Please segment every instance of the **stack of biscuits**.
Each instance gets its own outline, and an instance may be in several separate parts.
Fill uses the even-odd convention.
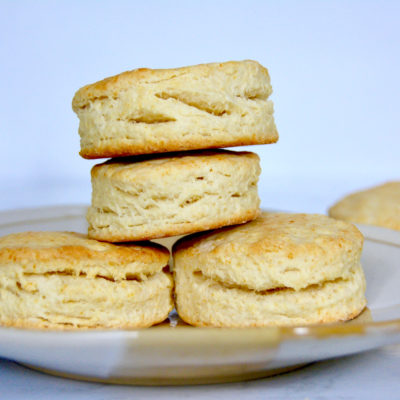
[[[258,215],[260,203],[257,192],[257,183],[260,172],[259,159],[255,153],[209,150],[214,148],[277,142],[278,136],[273,117],[273,103],[267,99],[272,91],[268,71],[255,61],[202,65],[171,70],[150,70],[142,69],[128,72],[79,89],[73,100],[73,108],[80,120],[81,155],[87,158],[113,157],[110,161],[92,168],[92,204],[88,212],[89,236],[99,240],[114,242],[136,241],[197,232],[250,221]]]
[[[23,233],[0,238],[0,261],[6,278],[0,278],[0,296],[8,301],[0,305],[0,322],[4,325],[53,328],[131,328],[146,327],[165,320],[174,306],[183,321],[195,326],[233,327],[310,324],[348,320],[359,314],[365,306],[365,280],[360,264],[363,237],[353,225],[320,215],[277,213],[260,213],[257,186],[260,171],[259,158],[255,153],[220,150],[225,147],[273,143],[279,140],[273,117],[273,105],[269,98],[272,91],[268,71],[255,60],[208,64],[165,70],[140,69],[127,72],[81,88],[75,95],[72,105],[80,120],[81,154],[86,159],[111,158],[92,168],[92,202],[87,214],[88,236],[63,232]],[[148,240],[186,234],[173,247],[173,272],[168,268],[169,250]]]

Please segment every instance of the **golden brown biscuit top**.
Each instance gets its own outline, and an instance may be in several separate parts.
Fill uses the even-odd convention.
[[[182,86],[182,83],[189,82],[193,79],[197,80],[206,79],[212,76],[222,75],[229,78],[233,82],[237,81],[261,82],[261,85],[254,85],[247,94],[249,97],[268,98],[272,91],[268,70],[255,61],[249,60],[243,61],[232,61],[221,63],[210,63],[171,69],[153,69],[141,68],[125,72],[85,86],[78,90],[73,98],[72,105],[73,110],[77,112],[79,108],[83,108],[89,102],[103,97],[101,96],[114,97],[118,97],[120,92],[132,86],[153,85],[168,83],[168,88],[174,88],[176,83],[177,88],[187,88],[187,84]]]
[[[363,236],[355,226],[344,222],[335,220],[324,215],[312,214],[268,213],[264,212],[259,218],[246,224],[234,227],[224,228],[206,233],[192,235],[182,239],[175,244],[173,251],[192,257],[204,255],[208,257],[213,257],[224,259],[246,254],[250,257],[258,255],[276,256],[276,261],[280,258],[293,260],[297,259],[310,264],[316,263],[321,259],[331,261],[335,258],[342,258],[349,257],[351,253],[360,255],[363,243]]]
[[[217,163],[223,163],[227,165],[235,165],[239,162],[244,166],[246,161],[259,164],[259,155],[249,152],[236,152],[225,150],[204,150],[202,151],[192,151],[140,156],[115,159],[94,166],[91,171],[92,177],[105,176],[117,179],[132,178],[133,175],[138,179],[141,173],[150,173],[159,176],[168,175],[170,171],[188,170],[195,170],[204,165],[209,165],[210,169]]]
[[[35,263],[42,263],[55,265],[68,263],[72,269],[76,268],[80,270],[89,266],[97,267],[103,265],[116,269],[128,266],[132,271],[140,272],[144,270],[150,273],[160,270],[168,263],[169,253],[167,249],[155,243],[147,242],[121,245],[102,242],[87,238],[84,234],[69,232],[23,232],[0,237],[0,264],[18,263],[27,264],[31,267],[40,268]]]

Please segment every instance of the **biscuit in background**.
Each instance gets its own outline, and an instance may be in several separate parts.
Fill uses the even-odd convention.
[[[268,71],[255,61],[241,61],[239,62],[212,63],[173,69],[154,70],[148,69],[139,69],[123,73],[83,87],[75,95],[72,103],[73,109],[80,119],[79,132],[81,139],[81,155],[86,158],[102,158],[187,150],[273,143],[279,139],[273,116],[273,104],[268,98],[272,92]]]
[[[197,326],[233,327],[270,326],[278,325],[285,326],[336,322],[349,320],[359,315],[366,305],[364,273],[359,262],[363,244],[363,236],[353,225],[321,215],[274,213],[263,213],[259,218],[247,224],[184,237],[175,244],[173,250],[176,306],[178,314],[187,323]]]
[[[0,324],[6,326],[41,329],[118,328],[126,329],[147,327],[165,320],[173,307],[172,294],[173,283],[171,275],[165,271],[170,253],[162,246],[152,243],[121,245],[98,242],[87,238],[83,235],[69,232],[24,232],[5,236],[0,239]]]
[[[92,170],[92,203],[87,214],[89,236],[96,239],[112,242],[134,241],[180,235],[246,222],[255,218],[259,213],[259,199],[257,189],[257,184],[260,173],[259,158],[255,153],[218,150],[176,153],[109,160],[108,162],[94,166]]]
[[[342,220],[355,223],[380,226],[396,230],[400,230],[400,181],[393,181],[362,191],[353,193],[345,197],[330,208],[328,212],[331,217]]]

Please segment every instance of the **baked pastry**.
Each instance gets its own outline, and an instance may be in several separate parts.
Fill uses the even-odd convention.
[[[87,219],[89,223],[89,236],[96,239],[112,242],[134,241],[179,235],[241,223],[254,219],[258,215],[260,202],[257,191],[257,183],[260,172],[259,158],[256,154],[248,152],[235,152],[220,150],[189,152],[111,160],[92,168],[92,204],[87,213]]]
[[[351,194],[345,197],[334,205],[329,210],[329,215],[334,218],[356,223],[371,225],[375,225],[396,230],[400,230],[400,181],[393,181],[362,191]]]
[[[151,243],[117,245],[91,240],[80,234],[67,232],[26,232],[0,237],[0,325],[27,328],[73,329],[80,328],[136,328],[147,327],[165,320],[173,307],[172,294],[173,283],[171,275],[166,270],[170,252],[161,246]]]
[[[181,238],[173,247],[176,304],[177,312],[184,321],[194,326],[239,327],[328,323],[348,320],[357,316],[365,306],[365,278],[360,264],[363,236],[353,225],[321,215],[274,213],[263,213],[259,218],[246,224]]]
[[[273,117],[273,103],[267,99],[272,92],[268,71],[255,61],[216,63],[162,70],[140,69],[126,72],[83,87],[75,94],[72,104],[73,109],[80,119],[79,132],[81,139],[81,155],[85,158],[96,158],[113,157],[197,149],[201,149],[272,143],[277,141],[278,137]]]

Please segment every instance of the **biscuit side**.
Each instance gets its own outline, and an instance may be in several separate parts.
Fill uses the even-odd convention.
[[[113,281],[104,277],[75,276],[61,273],[43,274],[28,274],[22,271],[21,266],[2,266],[0,277],[0,296],[2,300],[0,307],[0,325],[7,326],[40,329],[61,329],[142,328],[164,321],[173,307],[172,292],[173,282],[169,273],[159,272],[141,280],[135,279],[120,281]]]
[[[87,217],[89,224],[89,236],[102,240],[115,241],[139,240],[177,235],[210,229],[230,224],[242,223],[255,218],[259,213],[260,202],[257,191],[257,184],[260,172],[259,159],[255,153],[215,152],[197,152],[193,154],[174,157],[161,157],[138,163],[126,162],[106,163],[92,169],[92,204],[88,211]]]
[[[261,292],[223,284],[204,276],[194,268],[182,267],[176,264],[174,270],[176,286],[175,294],[177,312],[185,322],[195,326],[236,327],[287,326],[329,323],[349,320],[359,315],[366,305],[365,294],[365,278],[360,264],[354,268],[348,278],[329,281],[316,285],[311,285],[299,291],[288,288],[275,289]]]

